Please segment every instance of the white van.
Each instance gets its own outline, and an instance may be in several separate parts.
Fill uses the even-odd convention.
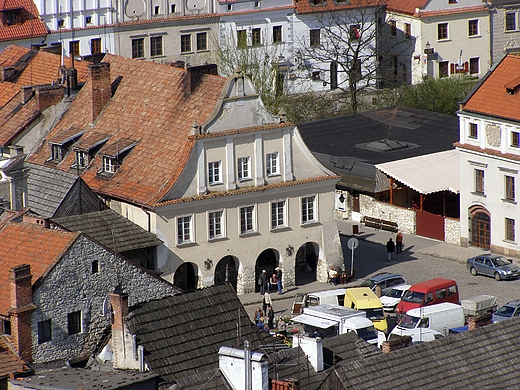
[[[401,317],[397,326],[392,330],[391,334],[402,335],[412,335],[410,330],[423,328],[431,329],[446,335],[448,334],[450,328],[455,328],[464,326],[464,314],[462,306],[452,303],[440,303],[434,305],[411,309],[407,311],[405,315]]]
[[[331,304],[336,305],[343,306],[346,288],[342,288],[338,289],[334,289],[316,292],[306,294],[302,296],[302,295],[297,294],[293,302],[292,314],[295,315],[303,313],[305,308],[315,306],[326,304]]]

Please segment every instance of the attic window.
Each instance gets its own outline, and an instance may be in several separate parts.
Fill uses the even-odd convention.
[[[83,151],[77,151],[76,154],[76,163],[78,167],[78,168],[83,169],[87,167],[89,162],[89,157],[87,153]]]
[[[314,5],[322,5],[326,4],[326,1],[324,0],[310,0],[311,4]]]
[[[516,95],[518,91],[520,88],[520,77],[518,77],[513,80],[505,84],[506,92],[510,95]]]
[[[60,145],[53,144],[52,146],[51,144],[51,160],[59,162],[63,160],[63,158],[66,153],[66,152],[62,146]]]
[[[103,168],[97,173],[103,175],[113,175],[122,164],[124,160],[135,146],[137,145],[137,141],[132,140],[128,139],[120,139],[113,143],[102,148],[99,153],[102,155],[103,163]]]
[[[16,25],[22,23],[21,16],[21,9],[12,9],[10,10],[2,11],[4,18],[4,24],[8,26]]]
[[[115,173],[116,168],[117,164],[117,160],[115,158],[104,156],[103,159],[103,171],[107,173],[111,173],[111,174]]]
[[[2,320],[2,330],[1,328],[2,334],[8,335],[11,335],[11,322],[8,320]]]
[[[404,141],[393,140],[387,139],[379,140],[363,144],[356,145],[357,148],[380,152],[387,152],[396,151],[418,147],[419,145],[411,143]]]
[[[62,161],[70,150],[73,144],[80,139],[84,132],[84,131],[77,132],[79,131],[72,127],[67,130],[63,132],[49,140],[49,144],[51,148],[51,157],[46,161],[58,163]]]

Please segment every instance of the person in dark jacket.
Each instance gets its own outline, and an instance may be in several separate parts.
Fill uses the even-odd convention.
[[[259,275],[260,293],[262,295],[264,295],[267,290],[269,278],[268,278],[266,270],[263,270],[260,276]]]
[[[274,311],[272,305],[269,305],[268,308],[268,325],[269,329],[273,329],[274,327]]]
[[[282,282],[282,272],[280,268],[278,266],[276,269],[275,267],[277,283],[278,294],[282,295],[283,291],[281,290],[283,289]]]
[[[391,261],[393,259],[395,251],[395,244],[392,239],[393,238],[390,238],[386,245],[388,260],[389,261]]]

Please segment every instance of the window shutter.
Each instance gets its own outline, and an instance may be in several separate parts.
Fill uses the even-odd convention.
[[[452,63],[450,65],[450,74],[454,74],[455,72],[455,65],[456,64]]]

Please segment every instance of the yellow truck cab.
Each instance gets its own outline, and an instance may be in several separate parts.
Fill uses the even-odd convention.
[[[345,293],[344,306],[353,309],[362,310],[366,312],[366,317],[372,321],[376,329],[386,333],[388,329],[387,321],[383,311],[382,303],[375,293],[368,287],[354,287],[352,288],[347,288]]]

